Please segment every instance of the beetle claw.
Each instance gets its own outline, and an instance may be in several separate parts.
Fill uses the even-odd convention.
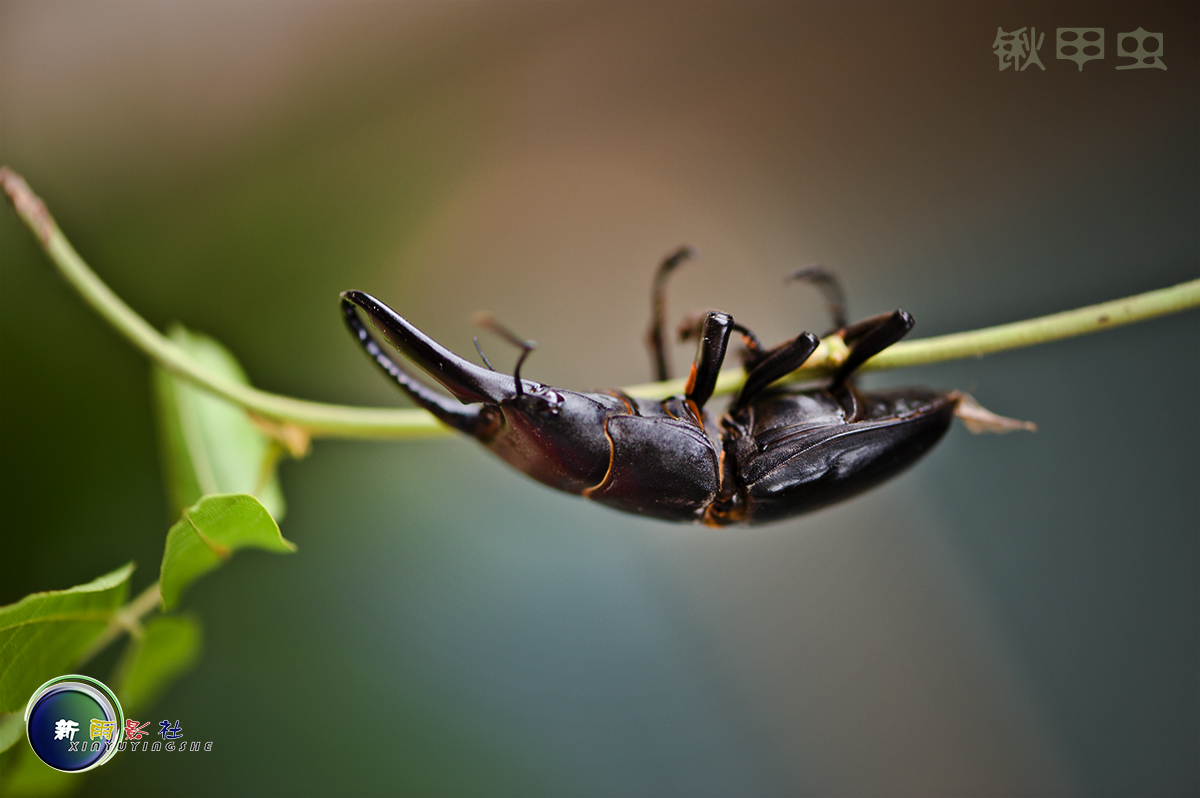
[[[511,377],[482,368],[460,357],[439,344],[379,300],[361,291],[342,292],[343,300],[362,310],[387,341],[464,404],[481,402],[495,404],[520,393]]]

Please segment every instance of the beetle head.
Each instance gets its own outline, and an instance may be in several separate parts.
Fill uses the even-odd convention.
[[[588,394],[547,387],[535,382],[522,380],[522,394],[508,397],[493,405],[500,415],[499,423],[482,442],[497,455],[519,470],[552,487],[576,494],[603,481],[611,459],[611,446],[605,431],[606,419],[624,406],[617,398],[602,394]]]
[[[473,436],[507,462],[536,479],[564,491],[578,493],[602,481],[609,467],[611,448],[605,432],[606,419],[614,412],[624,412],[624,403],[614,396],[566,391],[480,367],[447,350],[379,300],[360,291],[343,292],[344,312],[351,329],[371,357],[412,399],[446,423]],[[357,317],[355,307],[364,312],[372,324],[397,350],[454,396],[459,405],[417,381],[379,349]]]

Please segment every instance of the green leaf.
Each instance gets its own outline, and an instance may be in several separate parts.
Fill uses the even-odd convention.
[[[192,617],[175,615],[159,615],[144,624],[140,638],[131,638],[114,682],[117,686],[116,691],[127,716],[150,707],[159,694],[175,679],[191,668],[200,652],[202,634],[199,622]]]
[[[0,752],[5,751],[25,735],[25,723],[22,711],[0,716]]]
[[[67,773],[56,770],[43,763],[33,751],[23,733],[24,725],[22,720],[22,736],[19,747],[6,753],[3,760],[4,772],[0,774],[2,789],[1,793],[5,798],[62,796],[78,790],[84,784],[84,778],[79,774]]]
[[[14,604],[0,607],[0,712],[23,710],[33,691],[48,679],[71,671],[80,656],[108,624],[112,615],[124,602],[134,564],[130,563],[89,583],[64,590],[31,594]]]
[[[257,548],[283,553],[295,551],[295,545],[284,539],[273,517],[254,496],[243,494],[207,496],[183,512],[183,517],[168,532],[160,576],[160,584],[164,609],[175,606],[186,587],[198,577],[217,567],[235,551],[242,548]]]
[[[159,412],[158,416],[170,501],[175,516],[208,494],[247,493],[257,496],[275,519],[283,518],[285,507],[275,468],[285,448],[255,424],[244,410],[156,367],[153,378]],[[232,354],[214,339],[176,325],[169,332],[170,339],[207,368],[223,376],[248,384],[246,375]]]

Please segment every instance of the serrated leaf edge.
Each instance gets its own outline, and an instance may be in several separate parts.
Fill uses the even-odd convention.
[[[27,595],[15,603],[0,607],[0,617],[6,610],[14,610],[23,604],[47,597],[94,592],[102,592],[117,586],[128,580],[134,569],[134,563],[130,562],[114,571],[99,577],[87,583],[62,590],[43,591]],[[76,613],[70,616],[45,616],[0,626],[0,631],[15,628],[29,623],[53,620],[106,620],[112,613],[103,613],[100,618],[84,617],[94,613]]]
[[[65,614],[42,616],[0,627],[0,632],[18,628],[22,626],[31,624],[76,621],[94,621],[107,622],[112,616],[113,612],[92,611],[84,613]]]

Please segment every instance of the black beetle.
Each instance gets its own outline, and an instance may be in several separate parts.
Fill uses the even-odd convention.
[[[341,302],[347,326],[374,361],[417,404],[448,425],[470,435],[508,463],[546,485],[628,512],[667,520],[699,522],[714,526],[775,521],[813,510],[862,492],[905,469],[939,441],[957,413],[980,427],[1002,431],[1022,424],[986,413],[964,393],[915,388],[876,392],[859,391],[849,378],[862,363],[905,336],[914,322],[903,309],[846,325],[840,291],[832,276],[817,266],[792,275],[813,281],[825,292],[838,335],[849,348],[827,385],[802,389],[770,388],[772,383],[800,367],[819,346],[819,338],[808,331],[772,349],[763,348],[752,333],[724,313],[713,311],[681,327],[681,337],[698,336],[698,349],[684,393],[661,401],[634,398],[617,390],[583,393],[553,388],[520,378],[520,367],[533,344],[513,341],[524,348],[512,377],[466,361],[435,342],[382,302],[361,291],[344,291]],[[746,382],[725,413],[715,420],[705,410],[734,332],[745,343]],[[667,275],[692,252],[684,247],[663,261],[656,275],[649,342],[660,381],[668,377],[662,330]],[[453,395],[454,400],[437,393],[396,364],[378,345],[355,309],[361,309],[391,344]],[[513,335],[491,322],[491,327],[512,340]]]

